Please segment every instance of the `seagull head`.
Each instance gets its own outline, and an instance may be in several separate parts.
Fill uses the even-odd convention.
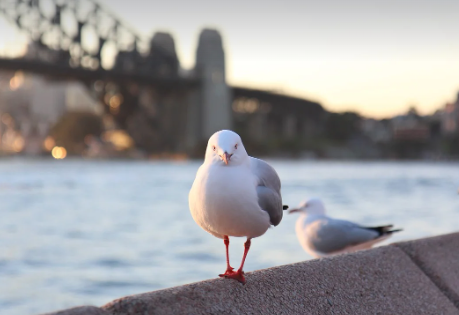
[[[295,208],[289,210],[289,214],[293,213],[298,212],[309,215],[321,215],[325,214],[325,208],[323,202],[318,198],[312,198],[308,200],[301,202],[299,206]]]
[[[207,146],[205,158],[205,162],[226,166],[235,165],[239,165],[245,163],[249,157],[244,147],[241,139],[239,135],[233,131],[227,130],[222,130],[213,134],[210,138]]]

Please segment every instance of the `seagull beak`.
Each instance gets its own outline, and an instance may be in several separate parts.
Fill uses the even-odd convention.
[[[228,165],[229,162],[232,155],[233,154],[228,154],[226,151],[221,157],[225,164]]]
[[[300,212],[301,210],[297,208],[293,208],[295,209],[290,209],[288,212],[288,214],[297,213],[295,212]]]

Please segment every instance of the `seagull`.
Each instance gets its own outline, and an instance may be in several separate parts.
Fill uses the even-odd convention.
[[[244,284],[246,283],[243,270],[245,260],[251,245],[251,239],[263,235],[271,225],[277,226],[282,221],[283,211],[289,207],[283,205],[280,191],[281,187],[280,180],[275,170],[267,163],[259,159],[250,157],[246,151],[239,135],[231,130],[222,130],[213,134],[210,138],[207,145],[204,162],[199,169],[189,194],[189,205],[192,216],[195,221],[201,228],[218,238],[223,239],[226,249],[226,259],[227,267],[225,273],[218,275],[221,277],[234,279]],[[236,272],[230,265],[228,249],[229,245],[229,237],[246,237],[243,257],[239,268]]]
[[[347,253],[370,248],[375,244],[386,239],[396,232],[401,231],[401,229],[392,229],[393,225],[380,226],[374,227],[364,227],[352,222],[333,218],[326,216],[323,202],[317,198],[313,198],[303,202],[296,208],[289,210],[289,214],[299,212],[301,214],[296,223],[296,233],[300,243],[307,252],[316,258],[330,256],[342,253]]]

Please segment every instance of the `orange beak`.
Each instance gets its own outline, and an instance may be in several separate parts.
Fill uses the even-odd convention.
[[[227,166],[229,162],[232,155],[233,154],[229,154],[226,152],[222,155],[222,159]]]
[[[288,212],[288,214],[297,213],[295,212],[299,212],[302,210],[298,209],[294,208],[296,209],[290,209]]]

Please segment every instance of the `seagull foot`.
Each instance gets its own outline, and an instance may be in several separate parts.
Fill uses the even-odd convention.
[[[234,267],[233,269],[230,265],[225,272],[226,273],[220,274],[219,273],[219,277],[225,277],[234,273],[236,273],[232,270],[234,270]]]
[[[221,277],[232,279],[236,280],[243,284],[246,284],[246,280],[244,276],[244,272],[240,270],[236,271],[237,272],[231,271],[229,273],[227,269],[227,273],[226,271],[225,274],[218,275]]]

